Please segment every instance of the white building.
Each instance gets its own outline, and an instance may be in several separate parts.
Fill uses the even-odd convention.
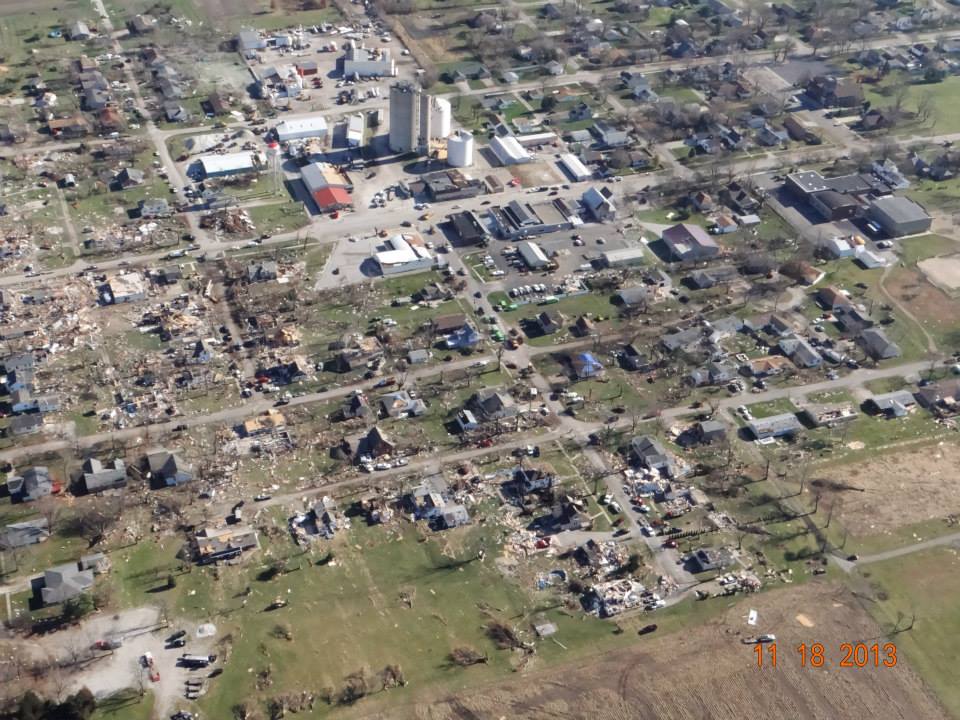
[[[363,144],[365,128],[365,123],[363,114],[358,113],[349,117],[347,121],[346,138],[348,146],[353,147],[359,147]]]
[[[560,161],[564,168],[575,181],[585,181],[591,179],[593,174],[573,153],[566,153],[561,156]]]
[[[490,148],[501,164],[506,165],[520,164],[530,162],[533,158],[521,144],[514,137],[510,136],[502,137],[498,136],[493,138],[490,143]]]
[[[277,124],[275,131],[279,142],[284,142],[309,138],[323,138],[327,135],[328,127],[325,118],[321,116],[314,116],[305,118],[292,120],[285,120]]]
[[[390,275],[408,272],[428,270],[432,268],[434,261],[434,256],[424,245],[422,240],[419,236],[398,234],[385,241],[386,250],[376,253],[374,257],[383,275]]]
[[[144,280],[140,273],[132,272],[118,274],[110,278],[107,284],[104,300],[109,304],[115,304],[142,301],[146,298],[146,288]]]
[[[535,270],[546,268],[551,264],[549,259],[539,245],[533,242],[527,241],[523,241],[517,244],[517,248],[522,258],[530,269]]]
[[[396,64],[391,55],[389,49],[369,49],[362,46],[357,46],[351,41],[341,61],[343,77],[395,77],[397,73]]]
[[[469,167],[473,164],[474,146],[474,138],[472,134],[464,130],[457,130],[454,134],[449,137],[447,141],[447,161],[450,166],[459,168],[464,167]]]
[[[203,170],[205,177],[214,177],[256,171],[256,163],[254,153],[246,151],[231,153],[200,156],[199,161]]]

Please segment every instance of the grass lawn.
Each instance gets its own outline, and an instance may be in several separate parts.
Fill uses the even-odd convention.
[[[281,203],[255,206],[246,208],[255,226],[255,233],[261,233],[278,234],[292,232],[304,227],[309,224],[309,219],[302,203],[294,201]]]
[[[949,179],[940,181],[928,180],[914,180],[906,195],[922,205],[929,211],[938,209],[953,210],[960,201],[960,178],[954,177]]]
[[[747,405],[750,412],[755,418],[764,418],[786,413],[796,413],[798,409],[789,398],[783,398],[781,399]]]
[[[904,239],[899,244],[900,250],[899,254],[902,262],[907,266],[914,267],[919,262],[928,258],[951,254],[960,250],[960,245],[953,238],[932,234]],[[960,203],[960,186],[958,186],[958,193],[954,203]]]
[[[465,680],[464,670],[449,667],[445,659],[452,648],[467,645],[489,655],[490,663],[469,670],[471,682],[494,679],[511,669],[513,655],[495,648],[483,629],[494,618],[528,631],[530,616],[541,610],[559,627],[558,637],[570,651],[625,642],[608,623],[545,608],[554,604],[544,593],[535,597],[504,578],[495,568],[491,552],[484,561],[473,561],[479,549],[498,544],[503,529],[493,525],[476,525],[440,535],[422,534],[420,529],[405,525],[395,533],[354,523],[353,529],[333,545],[335,564],[319,565],[316,561],[327,554],[329,544],[290,559],[287,567],[299,569],[268,581],[255,580],[259,569],[249,568],[246,576],[235,577],[234,587],[249,586],[244,608],[218,620],[221,630],[233,635],[231,662],[200,704],[207,717],[231,717],[231,709],[241,696],[249,702],[263,699],[250,683],[250,668],[255,674],[269,667],[272,680],[268,695],[303,689],[329,688],[336,694],[347,675],[363,668],[376,672],[389,663],[399,664],[410,686],[421,691],[424,685],[460,686]],[[554,643],[540,643],[537,657],[547,662],[570,654]],[[398,703],[407,699],[408,690],[396,689],[367,701]],[[274,629],[281,623],[296,629],[293,642],[275,637]],[[291,603],[281,610],[268,612],[263,609],[278,595]],[[241,600],[227,600],[227,606],[239,607]],[[286,538],[276,544],[290,546]]]
[[[137,691],[131,689],[121,692],[98,701],[96,710],[92,716],[92,720],[152,720],[154,701],[152,694],[148,693],[141,698]]]
[[[895,128],[894,132],[898,134],[950,134],[960,132],[960,77],[950,76],[939,83],[910,84],[907,88],[907,93],[903,108],[908,111],[916,111],[919,103],[929,94],[933,101],[931,118],[925,123],[915,122],[903,122]],[[899,87],[900,83],[897,78],[890,76],[889,80],[878,86],[865,85],[865,98],[876,108],[890,107],[893,103],[892,88]]]
[[[955,715],[960,714],[960,687],[955,676],[956,639],[960,632],[960,605],[946,600],[960,595],[960,561],[955,550],[943,548],[920,552],[910,556],[868,565],[862,571],[874,588],[879,602],[868,605],[868,609],[885,628],[892,628],[898,622],[898,613],[904,613],[908,619],[899,621],[902,628],[906,626],[911,616],[915,617],[913,628],[892,637],[899,653],[932,687],[948,710]]]

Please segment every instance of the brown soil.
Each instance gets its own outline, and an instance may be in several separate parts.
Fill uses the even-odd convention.
[[[403,710],[402,716],[426,720],[495,720],[506,717],[539,720],[571,720],[589,717],[596,720],[701,720],[737,718],[742,720],[799,717],[824,720],[861,719],[865,717],[902,718],[947,718],[943,709],[916,674],[902,662],[892,668],[839,668],[841,642],[875,642],[882,632],[845,588],[827,583],[812,582],[800,587],[778,590],[733,604],[722,616],[699,627],[669,635],[643,637],[633,648],[518,677],[501,685],[425,702]],[[757,668],[754,647],[741,641],[750,634],[775,632],[779,654],[777,667]],[[795,648],[799,643],[824,643],[829,664],[820,669],[802,668]],[[750,607],[760,611],[757,628],[747,626],[745,617]],[[401,717],[395,705],[388,713],[391,718]],[[388,715],[367,715],[378,720]]]
[[[960,511],[960,477],[955,470],[960,464],[960,446],[943,443],[879,456],[873,460],[839,467],[831,471],[831,480],[863,490],[844,490],[831,493],[828,487],[821,489],[832,498],[839,500],[838,511],[842,523],[853,536],[874,535],[894,528],[935,519]]]

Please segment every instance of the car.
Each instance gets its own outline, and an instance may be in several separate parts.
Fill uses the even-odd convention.
[[[185,647],[186,643],[186,638],[179,638],[168,643],[169,648],[173,649]]]
[[[602,245],[606,243],[605,238],[601,237],[596,238],[596,242],[598,245]]]
[[[575,247],[580,247],[584,245],[584,241],[582,239],[578,238],[574,239],[573,243]]]
[[[655,632],[658,628],[658,624],[648,624],[638,630],[638,635],[644,635],[649,634]]]
[[[764,634],[759,636],[754,640],[758,644],[762,644],[771,643],[776,641],[776,636],[773,634]]]
[[[669,539],[663,542],[662,547],[668,549],[676,549],[678,545],[677,541],[674,539]]]
[[[186,630],[181,629],[177,631],[168,637],[168,642],[172,642],[185,637],[187,634]]]

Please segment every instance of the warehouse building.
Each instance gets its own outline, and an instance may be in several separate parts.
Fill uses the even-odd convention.
[[[253,172],[257,170],[256,156],[251,152],[242,151],[240,152],[201,156],[199,160],[204,176],[208,178]]]
[[[601,261],[604,267],[611,268],[616,268],[640,265],[645,262],[645,253],[643,248],[637,247],[635,248],[629,247],[620,249],[606,251],[601,254]]]
[[[922,206],[906,197],[893,196],[874,199],[867,210],[867,218],[877,224],[889,237],[898,237],[926,232],[931,227],[932,219]]]
[[[384,244],[386,249],[376,253],[374,257],[383,275],[391,275],[409,272],[429,270],[434,266],[434,255],[426,248],[422,238],[418,235],[410,234],[398,234],[386,240]]]
[[[301,168],[301,178],[308,192],[321,212],[330,212],[353,207],[353,202],[351,194],[353,188],[352,183],[346,175],[327,163],[312,163]]]
[[[491,140],[489,147],[501,164],[505,166],[530,162],[534,159],[531,155],[514,137],[510,136],[501,137],[497,136]]]
[[[572,153],[566,153],[561,155],[560,162],[563,168],[572,179],[577,182],[584,181],[591,179],[593,175],[592,171],[583,164],[584,163]]]
[[[487,233],[486,229],[477,217],[473,211],[463,211],[449,216],[450,221],[456,234],[464,244],[478,244],[484,242],[487,238]]]
[[[552,263],[543,250],[538,244],[530,241],[525,241],[518,243],[517,248],[526,265],[532,270],[538,270],[550,267]]]
[[[285,120],[277,124],[275,132],[279,142],[312,138],[325,138],[329,129],[325,118],[320,115],[306,118],[291,120]]]
[[[550,202],[546,202],[533,205],[515,200],[504,206],[492,206],[488,212],[495,232],[505,239],[513,240],[570,229],[577,223],[582,222],[562,199],[558,198]]]

